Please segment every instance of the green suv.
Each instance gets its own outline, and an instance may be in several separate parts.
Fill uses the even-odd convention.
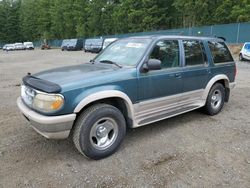
[[[122,142],[128,128],[135,128],[197,109],[202,107],[208,115],[217,115],[223,107],[224,102],[228,102],[231,89],[235,86],[236,66],[230,52],[222,39],[203,37],[173,36],[145,36],[120,39],[110,45],[89,62],[83,64],[59,68],[45,71],[24,77],[21,92],[21,97],[16,100],[20,110],[36,131],[47,138],[56,139],[64,139],[71,135],[75,145],[79,152],[92,159],[100,159],[108,156],[115,152]]]

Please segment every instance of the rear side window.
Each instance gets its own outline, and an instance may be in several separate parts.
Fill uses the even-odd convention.
[[[229,62],[233,61],[233,59],[229,50],[225,44],[224,42],[217,42],[209,41],[208,43],[210,50],[212,54],[213,60],[215,64]]]
[[[201,65],[205,64],[206,58],[203,43],[201,41],[195,40],[184,40],[183,42],[185,54],[185,62],[186,66],[192,66]]]

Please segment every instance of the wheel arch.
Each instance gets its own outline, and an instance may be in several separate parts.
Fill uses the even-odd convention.
[[[128,96],[124,93],[120,91],[116,90],[105,90],[107,91],[102,91],[94,93],[90,95],[89,95],[80,101],[80,103],[75,107],[74,112],[75,113],[79,113],[83,111],[90,106],[94,104],[101,103],[105,103],[110,104],[114,106],[120,110],[123,114],[125,118],[126,122],[129,127],[133,127],[133,123],[134,111],[132,102]]]
[[[205,102],[207,99],[207,95],[208,97],[209,92],[214,84],[217,83],[221,83],[225,88],[226,95],[226,99],[225,101],[227,102],[229,97],[230,89],[229,84],[230,82],[228,77],[225,74],[215,75],[212,79],[211,78],[207,85],[203,94],[202,98]]]

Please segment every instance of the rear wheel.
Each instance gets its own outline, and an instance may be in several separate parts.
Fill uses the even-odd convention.
[[[118,148],[122,142],[124,137],[126,133],[126,126],[125,119],[122,113],[115,107],[111,105],[105,104],[97,104],[90,107],[83,112],[78,118],[75,125],[73,132],[73,140],[75,145],[79,152],[90,158],[95,159],[99,159],[104,158],[114,153]]]
[[[225,98],[225,89],[223,85],[219,83],[216,83],[211,89],[208,95],[205,107],[204,106],[205,112],[209,115],[215,115],[219,113],[223,107],[224,106]]]

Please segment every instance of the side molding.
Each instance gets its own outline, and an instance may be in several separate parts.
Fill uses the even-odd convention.
[[[229,78],[224,74],[219,74],[221,75],[217,75],[212,78],[208,83],[202,96],[202,99],[206,101],[208,94],[211,88],[214,84],[216,82],[220,80],[224,80],[225,82],[225,87],[228,88],[229,88]]]
[[[124,93],[120,91],[116,90],[105,90],[107,91],[103,91],[97,92],[86,97],[78,104],[74,110],[74,113],[77,113],[83,109],[84,107],[92,102],[102,99],[116,97],[123,99],[125,103],[128,110],[128,115],[132,120],[134,116],[134,112],[133,105],[129,97]]]

